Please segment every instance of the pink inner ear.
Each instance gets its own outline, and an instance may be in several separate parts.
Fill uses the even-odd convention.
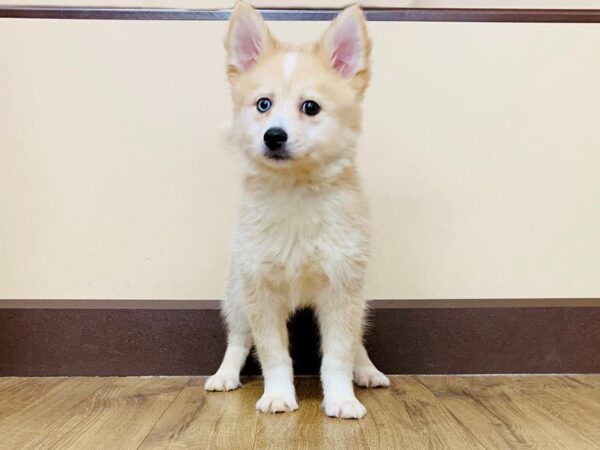
[[[256,63],[262,47],[261,42],[260,32],[256,26],[256,24],[249,20],[241,20],[235,32],[234,49],[234,53],[237,61],[237,65],[243,70],[246,70],[250,68]]]
[[[342,76],[347,78],[355,75],[359,68],[360,58],[362,50],[358,25],[354,22],[347,22],[342,24],[335,34],[333,38],[331,58],[332,67],[339,72]]]

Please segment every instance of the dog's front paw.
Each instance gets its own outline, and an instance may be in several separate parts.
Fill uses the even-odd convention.
[[[388,377],[374,367],[354,367],[354,382],[357,386],[369,388],[384,387],[388,387],[390,384]]]
[[[332,417],[348,419],[360,419],[366,415],[366,408],[354,396],[353,398],[343,399],[325,399],[323,403],[323,407],[327,416]]]
[[[256,404],[256,409],[264,413],[271,412],[269,413],[288,412],[298,410],[298,405],[294,393],[272,392],[265,392]]]
[[[221,372],[221,373],[218,372],[206,380],[205,385],[205,390],[210,391],[227,391],[234,390],[242,386],[239,379],[239,375],[236,373]]]

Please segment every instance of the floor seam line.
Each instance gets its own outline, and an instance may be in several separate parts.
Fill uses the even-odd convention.
[[[486,450],[491,450],[483,444],[459,418],[455,416],[455,414],[440,400],[438,398],[429,388],[418,379],[418,376],[412,376],[412,378],[430,393],[438,402],[442,407],[460,426],[462,428],[477,442]]]
[[[136,450],[138,450],[143,444],[154,429],[160,420],[173,404],[177,398],[179,398],[185,387],[189,385],[191,381],[191,377],[188,377],[188,381],[185,383],[183,385],[177,394],[157,419],[146,435],[144,437],[136,448]],[[169,446],[165,447],[166,448]]]

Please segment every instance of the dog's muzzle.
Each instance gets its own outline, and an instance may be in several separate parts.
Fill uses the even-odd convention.
[[[272,127],[267,130],[264,135],[264,142],[266,147],[265,156],[271,159],[281,160],[290,159],[290,155],[285,147],[288,137],[286,132],[282,128]]]

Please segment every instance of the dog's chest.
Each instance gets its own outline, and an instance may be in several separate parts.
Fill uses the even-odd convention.
[[[332,261],[345,253],[344,247],[352,244],[352,228],[344,216],[343,206],[336,197],[307,193],[277,193],[251,199],[244,206],[238,229],[237,244],[238,256],[252,273],[259,273],[288,280],[311,280],[317,278],[327,277],[328,268]]]

